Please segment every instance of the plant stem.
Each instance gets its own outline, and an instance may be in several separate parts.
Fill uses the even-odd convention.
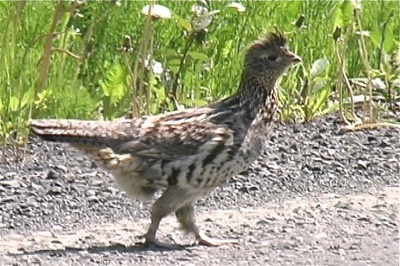
[[[193,32],[191,32],[189,36],[188,40],[185,47],[181,58],[180,61],[179,67],[173,83],[172,90],[172,96],[175,103],[176,105],[178,101],[179,100],[178,89],[177,90],[178,86],[179,80],[183,71],[184,65],[190,48],[194,42],[195,37],[195,33]]]
[[[56,7],[53,17],[52,23],[50,27],[49,31],[46,37],[43,54],[40,60],[39,71],[39,77],[37,83],[37,92],[41,92],[47,85],[49,73],[51,62],[51,58],[53,42],[54,34],[56,27],[65,11],[64,6],[64,1],[59,1]]]
[[[360,55],[366,71],[368,81],[366,86],[369,97],[368,101],[369,117],[370,122],[374,122],[373,108],[372,91],[372,79],[371,72],[372,74],[372,69],[368,61],[368,58],[366,46],[364,37],[362,33],[363,31],[363,27],[362,27],[360,10],[355,9],[355,15],[360,34],[360,39],[358,40],[359,46]]]

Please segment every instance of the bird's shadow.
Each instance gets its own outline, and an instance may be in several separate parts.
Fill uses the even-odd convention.
[[[22,250],[19,252],[10,252],[9,255],[14,256],[38,255],[43,254],[56,256],[69,253],[78,253],[84,251],[89,253],[96,254],[105,252],[109,252],[132,253],[139,253],[151,251],[153,252],[184,251],[192,251],[188,248],[194,245],[175,245],[167,248],[154,246],[150,245],[145,245],[141,243],[136,244],[131,246],[127,246],[120,244],[115,244],[104,246],[93,246],[85,248],[73,247],[65,247],[61,249],[43,249],[32,251],[28,251]]]

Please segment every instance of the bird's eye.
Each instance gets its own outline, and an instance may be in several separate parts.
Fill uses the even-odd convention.
[[[267,56],[267,60],[270,61],[275,61],[279,58],[275,55],[271,54]]]

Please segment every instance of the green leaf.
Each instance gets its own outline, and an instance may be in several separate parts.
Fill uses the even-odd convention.
[[[209,61],[209,59],[207,55],[203,53],[193,51],[189,53],[189,55],[192,59],[197,60],[205,61]]]
[[[166,99],[165,89],[163,88],[159,88],[153,87],[152,89],[155,95],[155,98],[160,102]]]
[[[337,5],[334,12],[334,20],[333,27],[334,29],[339,28],[343,28],[343,15],[342,11],[340,7],[340,5]]]
[[[335,7],[334,16],[334,21],[333,28],[335,29],[339,27],[339,28],[343,28],[348,26],[352,23],[353,19],[353,11],[355,7],[355,3],[352,1],[345,0]]]
[[[15,96],[11,96],[9,104],[10,111],[13,111],[11,112],[18,110],[20,104],[20,100]]]
[[[186,31],[190,32],[192,31],[192,27],[191,22],[175,14],[174,17],[179,26],[186,30]]]
[[[167,48],[167,50],[166,48],[162,54],[166,56],[166,58],[171,59],[181,58],[180,57],[180,56],[176,50],[169,48]]]
[[[384,52],[389,53],[393,52],[395,48],[396,44],[392,29],[388,26],[385,31],[384,36],[384,42],[382,48]],[[372,42],[376,48],[381,48],[382,37],[383,33],[382,34],[382,29],[373,29],[370,33],[370,37]]]
[[[100,81],[100,86],[102,89],[104,95],[110,98],[110,103],[112,104],[117,102],[121,100],[124,95],[125,91],[125,86],[126,74],[121,64],[113,64],[110,69],[106,72],[104,80]]]
[[[347,27],[348,26],[352,23],[353,19],[353,11],[355,7],[355,5],[354,1],[350,1],[346,0],[344,1],[343,1],[340,7],[340,8],[342,12],[343,27]]]
[[[301,1],[288,1],[285,9],[285,13],[290,17],[295,17],[299,15],[303,2]]]
[[[53,91],[52,89],[48,89],[44,90],[37,94],[37,100],[34,101],[34,105],[37,107],[44,103],[48,98],[52,95]]]
[[[224,46],[222,50],[222,58],[226,58],[232,50],[233,42],[233,40],[228,40]]]
[[[372,42],[375,46],[379,48],[380,46],[382,37],[381,34],[380,30],[376,29],[373,29],[370,33],[370,37]]]
[[[394,40],[393,32],[392,31],[388,31],[386,35],[385,33],[385,42],[384,40],[383,50],[387,53],[392,53],[396,46],[395,38]]]
[[[180,63],[180,59],[170,59],[172,60],[168,60],[167,63],[168,68],[172,71],[172,73],[176,74],[179,70]]]
[[[31,102],[34,98],[34,91],[33,87],[29,89],[24,93],[24,95],[22,97],[21,102],[21,106],[25,106]]]
[[[312,108],[312,114],[315,115],[321,108],[323,104],[327,103],[327,100],[331,92],[331,90],[330,86],[327,86],[319,90],[318,91],[315,97],[313,102],[314,102],[311,108]]]
[[[313,64],[311,70],[311,76],[314,77],[315,77],[325,72],[327,69],[329,65],[329,61],[325,58],[319,58],[321,59],[317,59]]]
[[[326,86],[327,84],[327,79],[322,79],[318,78],[318,80],[317,78],[313,85],[313,90],[318,92],[320,90]]]

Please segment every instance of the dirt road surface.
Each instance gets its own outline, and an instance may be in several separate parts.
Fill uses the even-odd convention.
[[[199,201],[197,205],[197,222],[211,237],[239,239],[239,244],[216,247],[191,246],[193,238],[180,232],[174,217],[163,219],[159,232],[160,239],[167,242],[182,244],[183,248],[168,250],[142,247],[140,235],[144,234],[149,223],[148,205],[129,200],[115,185],[112,177],[98,169],[89,160],[66,145],[45,143],[33,137],[26,149],[0,149],[0,265],[399,265],[399,224],[400,130],[391,128],[341,134],[335,117],[328,117],[309,124],[279,126],[270,142],[270,150],[245,172],[230,179],[224,187],[218,189],[207,199]]]

